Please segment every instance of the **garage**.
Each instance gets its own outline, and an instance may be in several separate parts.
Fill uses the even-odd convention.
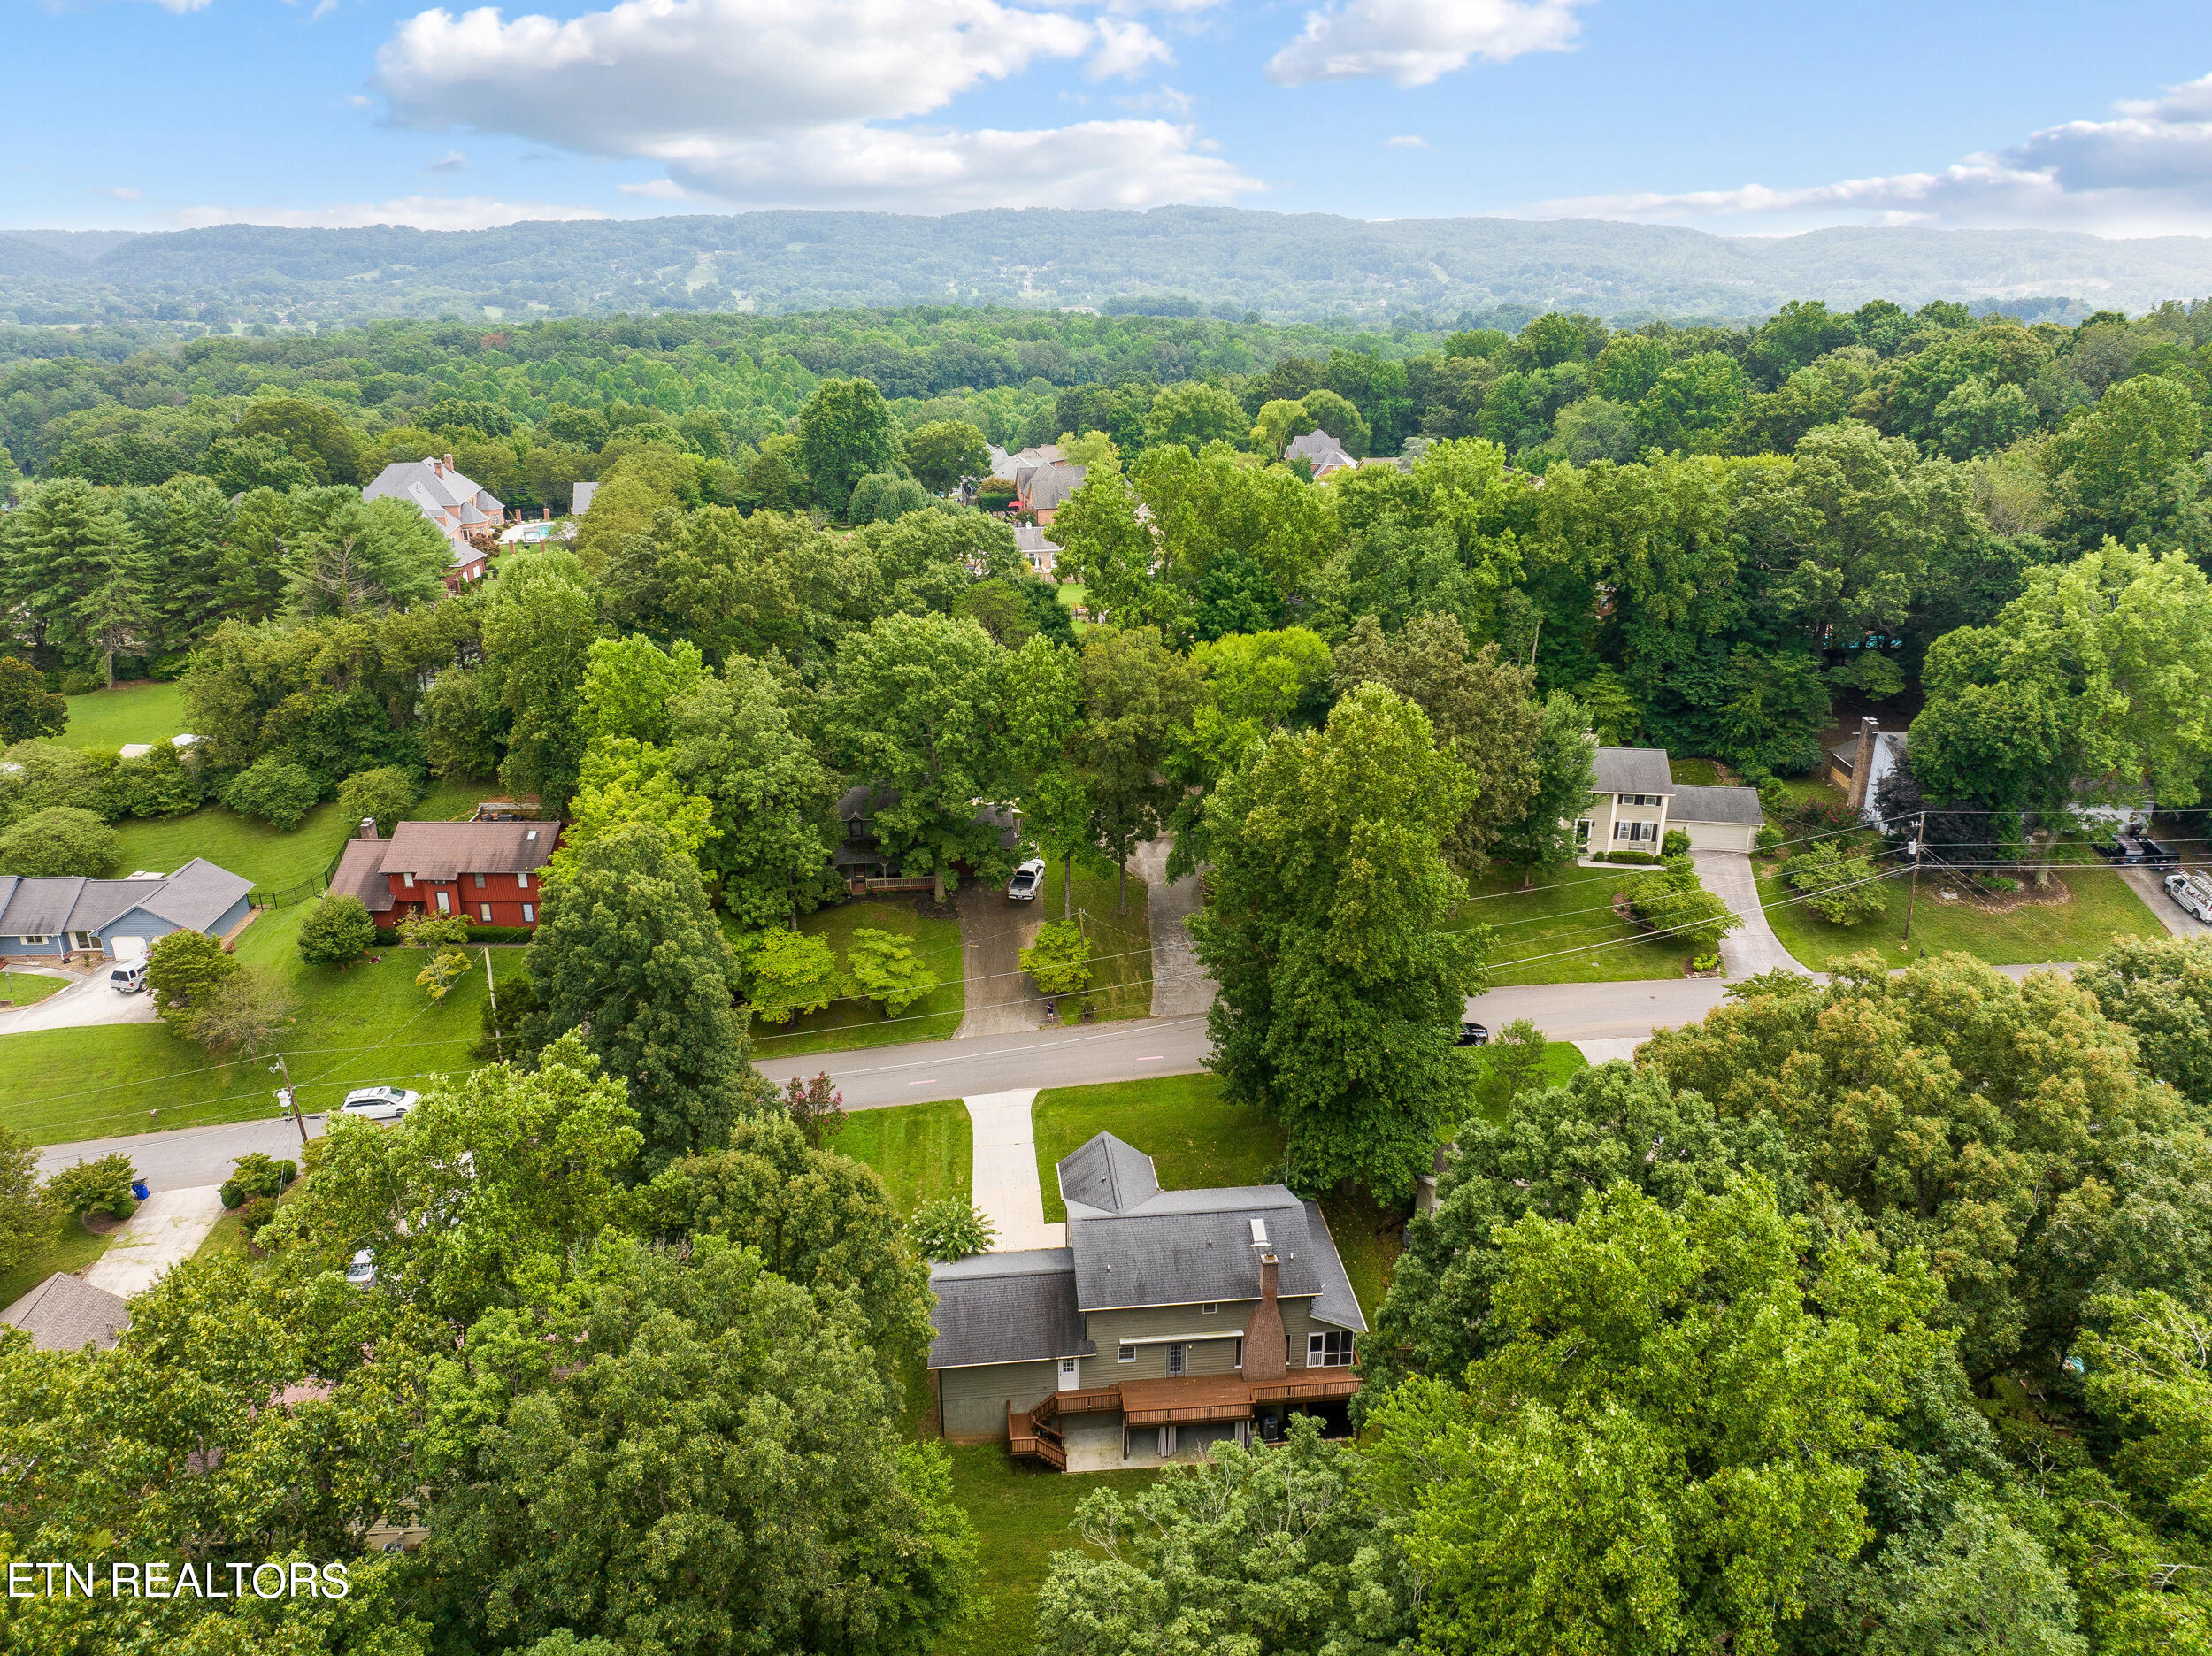
[[[1683,830],[1694,850],[1724,850],[1748,853],[1755,848],[1756,837],[1765,820],[1756,790],[1741,786],[1687,786],[1676,787],[1669,803],[1668,827]]]

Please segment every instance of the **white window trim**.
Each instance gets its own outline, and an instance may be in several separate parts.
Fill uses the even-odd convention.
[[[441,890],[436,893],[437,912],[442,916],[451,914],[449,894],[444,891]]]
[[[522,906],[523,911],[523,919],[526,924],[535,924],[534,905],[525,902]]]
[[[488,924],[492,920],[492,906],[488,902],[479,904],[480,916],[480,923]]]
[[[1136,1342],[1123,1341],[1118,1343],[1117,1361],[1124,1363],[1133,1363],[1137,1358]]]
[[[411,889],[414,887],[416,882],[414,874],[411,872],[402,874],[403,887]]]
[[[1310,1331],[1308,1338],[1307,1368],[1350,1367],[1353,1361],[1352,1336],[1349,1330]],[[1326,1342],[1333,1338],[1340,1338],[1348,1342],[1342,1356],[1333,1359],[1327,1353]]]
[[[51,936],[48,934],[31,935],[27,933],[19,940],[25,945],[46,945],[51,941]]]

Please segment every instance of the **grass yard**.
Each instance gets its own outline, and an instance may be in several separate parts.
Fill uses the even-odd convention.
[[[1046,1578],[1052,1552],[1079,1544],[1069,1525],[1082,1497],[1105,1487],[1133,1491],[1158,1475],[1149,1470],[1067,1476],[1010,1460],[1003,1443],[944,1446],[951,1461],[953,1491],[978,1531],[983,1589],[991,1604],[990,1612],[941,1648],[965,1656],[1026,1656],[1035,1643],[1035,1595]]]
[[[1094,985],[1092,992],[1100,1022],[1149,1016],[1151,1005],[1152,978],[1147,883],[1133,874],[1128,877],[1125,913],[1118,909],[1118,875],[1091,873],[1078,866],[1074,881],[1074,908],[1093,949]],[[1066,904],[1064,862],[1052,858],[1037,903],[1037,915],[1047,922],[1061,920]]]
[[[113,1237],[96,1235],[85,1230],[78,1218],[65,1217],[51,1244],[28,1259],[13,1273],[0,1276],[0,1308],[4,1308],[55,1272],[78,1273],[101,1257],[110,1245]]]
[[[965,1007],[962,948],[956,920],[924,917],[907,896],[857,899],[800,917],[800,932],[826,939],[842,966],[854,932],[866,927],[908,937],[919,960],[940,977],[940,986],[891,1020],[873,1003],[857,997],[837,1000],[819,1012],[800,1015],[783,1026],[753,1021],[754,1057],[764,1073],[777,1076],[783,1060],[820,1053],[949,1037],[958,1026]],[[725,916],[725,932],[734,939],[737,928]]]
[[[127,744],[158,742],[182,732],[188,728],[181,686],[176,683],[147,680],[117,685],[115,688],[67,697],[68,721],[60,740],[67,746],[111,751]]]
[[[116,825],[120,843],[116,870],[120,875],[144,869],[170,873],[195,856],[204,858],[273,892],[319,878],[359,824],[342,817],[334,801],[319,804],[296,828],[282,832],[257,818],[242,816],[216,803],[185,815],[164,819],[127,819]],[[493,783],[439,781],[411,814],[419,820],[443,820],[468,816],[480,800],[492,796]]]
[[[1494,865],[1470,879],[1470,899],[1458,912],[1461,925],[1486,924],[1492,928],[1491,986],[1534,984],[1626,981],[1681,977],[1690,950],[1673,939],[1651,939],[1610,911],[1610,897],[1642,870],[1632,868],[1607,870],[1574,867],[1538,874],[1534,890],[1521,892],[1519,870]]]
[[[432,1002],[413,980],[428,957],[418,950],[387,949],[377,964],[361,962],[346,969],[307,966],[297,955],[296,935],[310,908],[302,904],[263,914],[238,939],[240,960],[275,970],[298,997],[297,1013],[280,1048],[310,1112],[332,1108],[349,1088],[377,1081],[419,1086],[430,1075],[472,1070],[485,993],[482,949],[471,949],[472,967],[442,1002]],[[40,1145],[100,1138],[153,1129],[249,1119],[273,1112],[275,1079],[261,1059],[221,1059],[154,1023],[0,1035],[0,1122]],[[519,968],[524,950],[512,946],[489,951],[501,975]]]
[[[964,1102],[950,1100],[851,1112],[843,1129],[827,1142],[832,1149],[876,1169],[902,1213],[910,1215],[924,1203],[947,1197],[965,1199],[971,1194],[972,1167],[971,1123]]]
[[[1924,870],[1913,909],[1910,952],[1901,945],[1909,884],[1904,876],[1877,886],[1887,898],[1886,914],[1849,927],[1834,926],[1805,904],[1786,901],[1797,894],[1775,874],[1760,878],[1761,899],[1776,935],[1801,964],[1824,970],[1832,957],[1873,949],[1893,967],[1921,955],[1960,951],[1996,965],[2073,962],[2100,954],[2117,937],[2163,937],[2165,929],[2113,868],[2084,864],[2058,869],[2054,877],[2065,882],[2070,899],[2057,904],[2024,903],[2008,914],[1991,912],[1962,896],[1947,902],[1940,893],[1961,890],[1957,882]]]
[[[1670,756],[1670,768],[1672,782],[1676,786],[1724,786],[1717,762],[1708,758],[1689,758]]]
[[[1589,1066],[1587,1061],[1572,1043],[1565,1040],[1548,1040],[1533,1086],[1538,1090],[1562,1084],[1576,1072]],[[1466,1049],[1479,1067],[1486,1069],[1494,1047]],[[1492,1119],[1503,1123],[1510,1099],[1501,1098],[1489,1114]],[[1494,1038],[1499,1031],[1494,1029],[1491,1032]]]
[[[17,1006],[25,1006],[42,1000],[66,985],[69,980],[36,972],[0,970],[0,1000]]]

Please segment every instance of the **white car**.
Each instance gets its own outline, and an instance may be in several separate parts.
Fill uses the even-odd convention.
[[[1041,892],[1047,869],[1046,862],[1041,858],[1032,858],[1021,863],[1013,873],[1007,889],[1009,901],[1034,901]]]
[[[419,1101],[419,1094],[414,1091],[387,1085],[375,1085],[354,1090],[346,1096],[341,1107],[341,1113],[355,1118],[376,1121],[396,1121],[406,1116]]]
[[[347,1282],[352,1286],[364,1287],[373,1285],[376,1278],[373,1251],[364,1247],[354,1255],[345,1273]]]

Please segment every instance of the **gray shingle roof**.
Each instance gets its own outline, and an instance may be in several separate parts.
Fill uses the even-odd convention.
[[[1056,1165],[1058,1188],[1064,1202],[1101,1214],[1121,1214],[1150,1200],[1161,1193],[1152,1159],[1109,1132],[1101,1132]]]
[[[382,862],[386,872],[414,874],[419,880],[447,881],[464,874],[527,871],[543,866],[552,855],[557,837],[556,824],[541,822],[402,822],[396,824]]]
[[[1686,786],[1676,788],[1669,809],[1669,819],[1680,822],[1758,824],[1763,822],[1763,813],[1756,790],[1742,786]]]
[[[112,1348],[120,1331],[129,1327],[131,1319],[125,1299],[66,1273],[56,1273],[0,1313],[0,1322],[26,1330],[37,1348],[52,1351],[76,1351],[89,1344],[102,1349]]]
[[[1311,1252],[1324,1286],[1308,1309],[1311,1316],[1360,1333],[1368,1329],[1326,1222],[1317,1202],[1304,1202],[1309,1241],[1315,1244]]]
[[[1279,1292],[1285,1297],[1317,1294],[1323,1287],[1302,1202],[1279,1185],[1167,1192],[1129,1214],[1096,1217],[1069,1216],[1069,1243],[1075,1258],[1078,1305],[1086,1312],[1126,1307],[1192,1304],[1257,1297],[1260,1270],[1249,1222],[1260,1217],[1279,1260]]]
[[[1667,753],[1662,749],[1644,748],[1614,748],[1600,746],[1594,754],[1595,791],[1600,794],[1670,794],[1674,791]]]
[[[253,883],[202,858],[195,858],[172,873],[157,892],[136,906],[178,926],[204,931],[217,923],[239,900],[251,892]]]
[[[1081,486],[1085,479],[1087,468],[1083,465],[1061,463],[1049,463],[1040,465],[1022,481],[1022,500],[1033,510],[1055,510]]]
[[[0,885],[0,938],[98,932],[136,909],[178,927],[206,931],[251,889],[251,882],[197,857],[165,878],[107,880],[70,877],[9,878]]]
[[[86,882],[82,877],[12,877],[5,908],[0,908],[0,937],[50,936],[67,930],[66,922]]]
[[[1085,1351],[1082,1321],[1076,1304],[1075,1268],[1071,1249],[1060,1248],[983,1254],[932,1267],[931,1285],[937,1298],[930,1316],[935,1334],[926,1364],[933,1368],[1048,1360]]]

